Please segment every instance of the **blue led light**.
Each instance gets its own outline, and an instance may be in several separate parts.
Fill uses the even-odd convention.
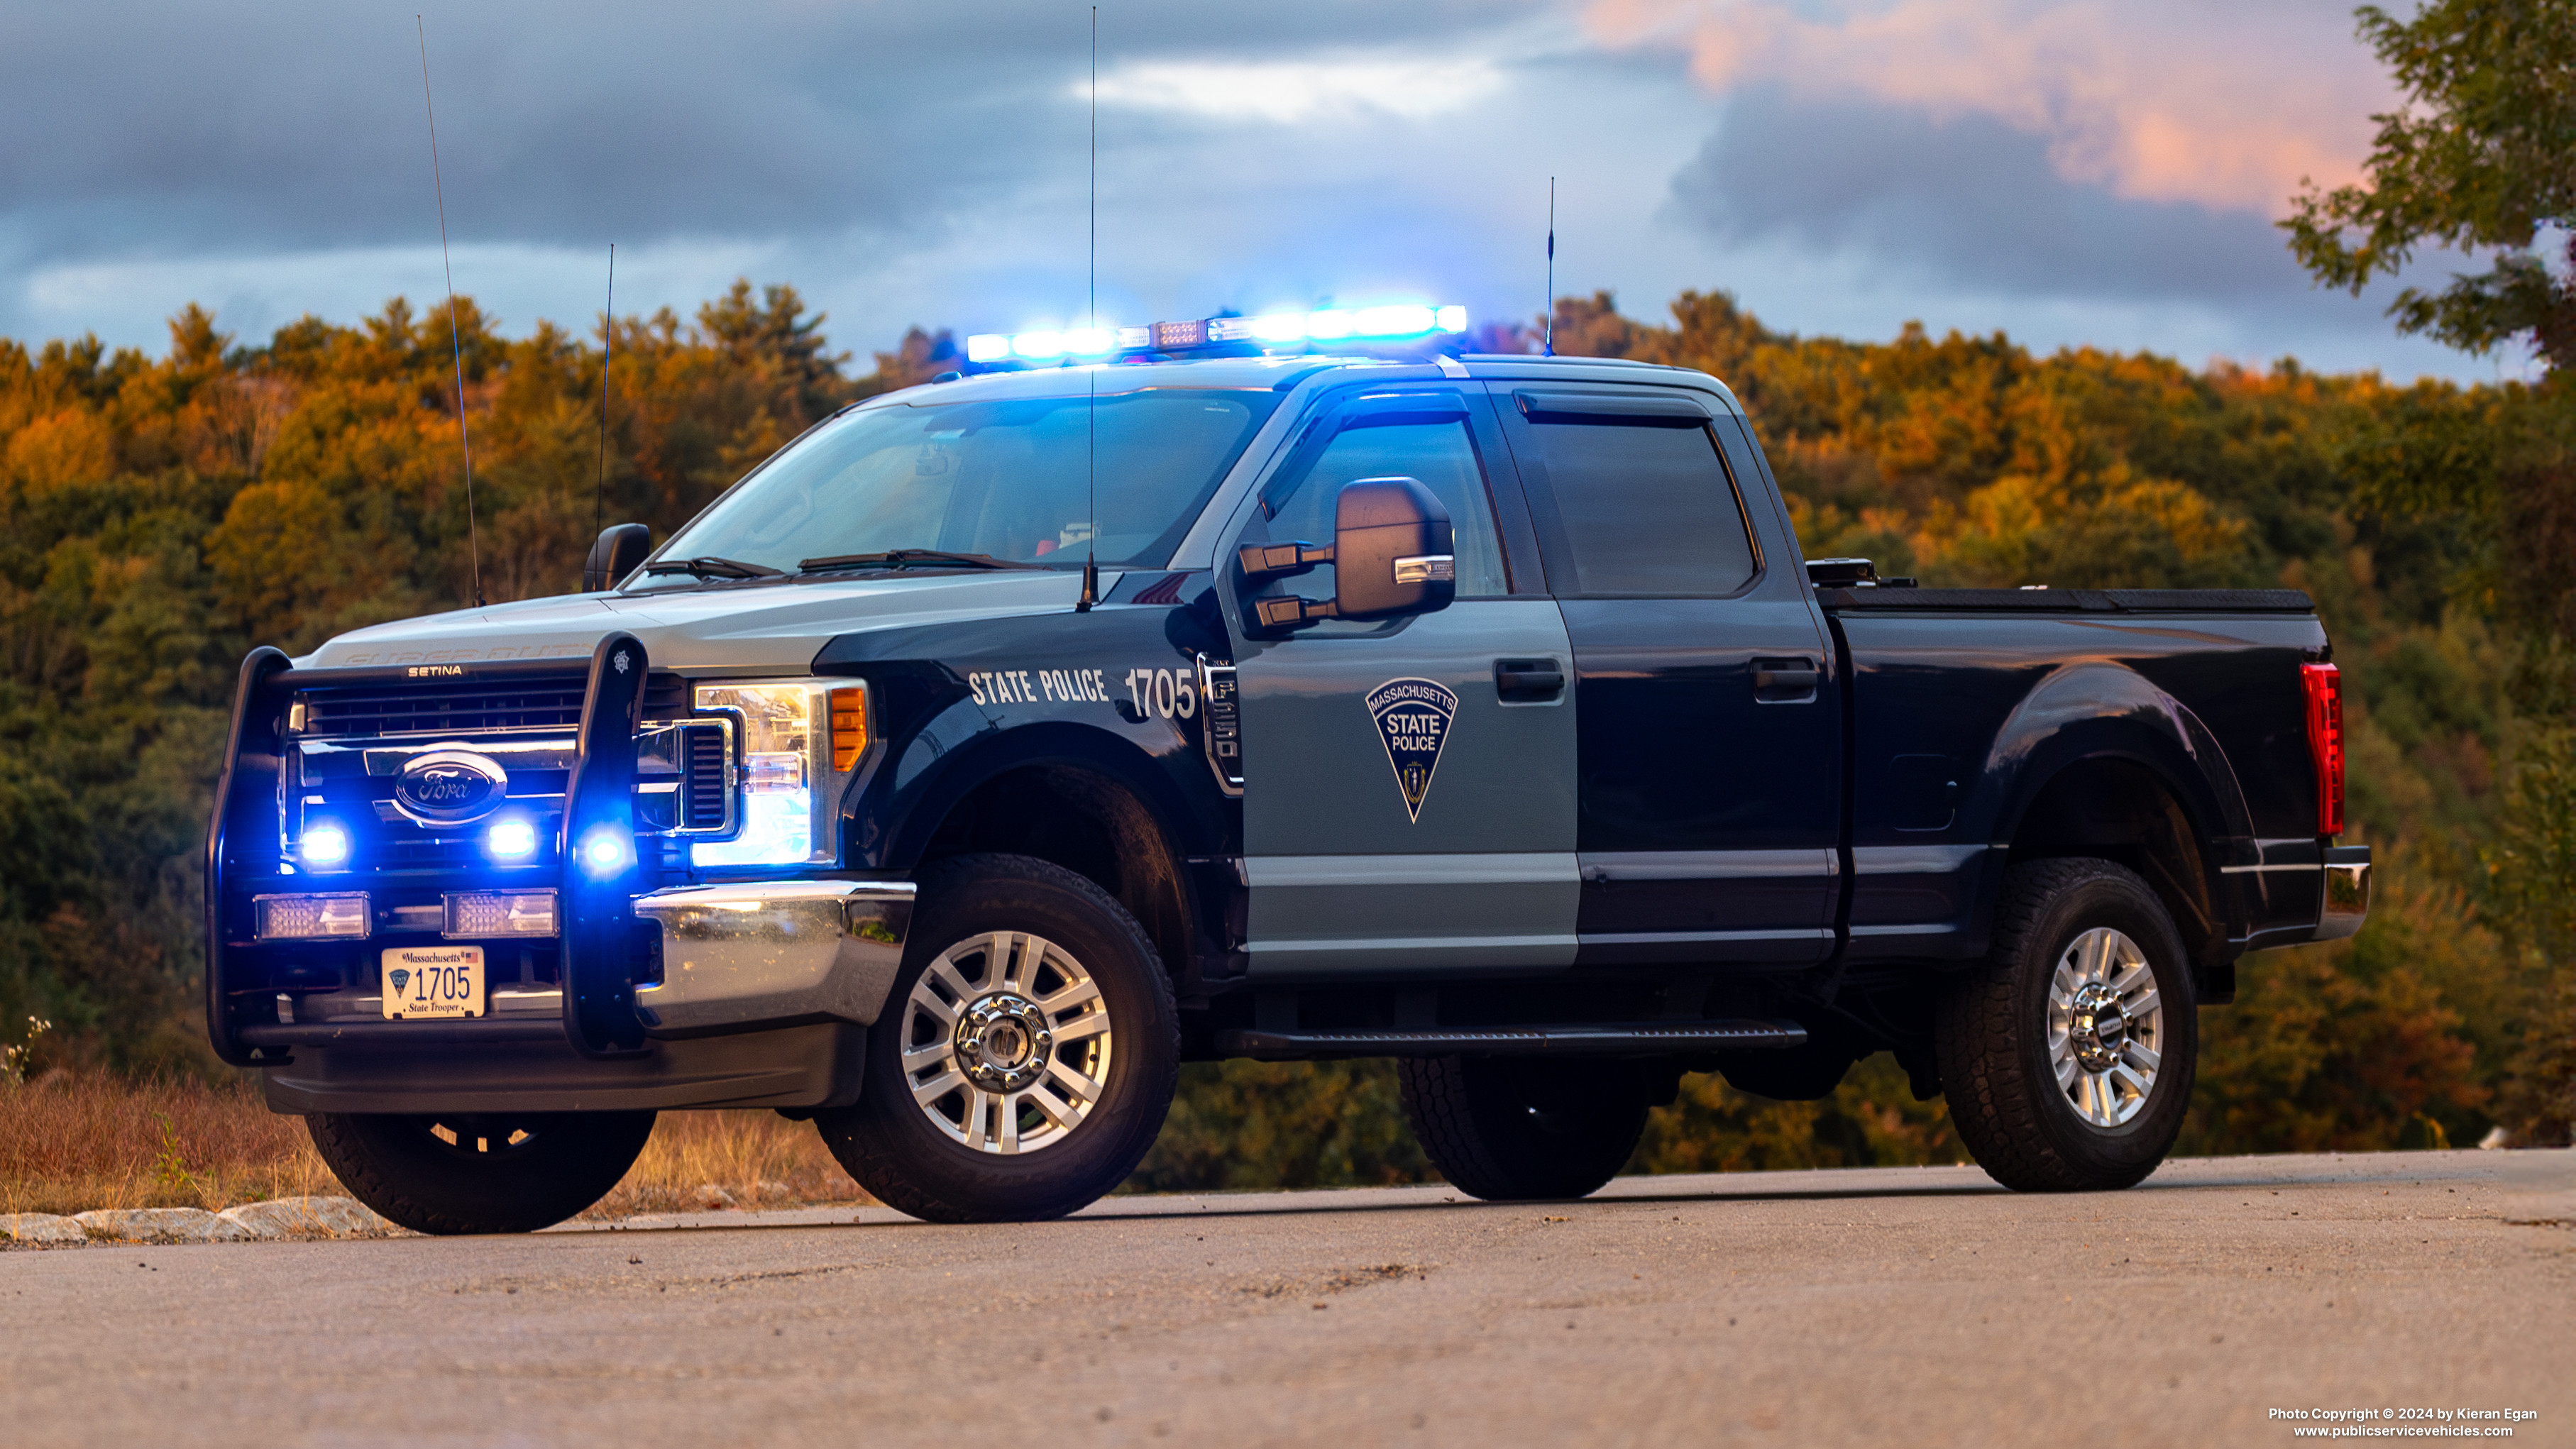
[[[508,861],[523,860],[533,855],[537,847],[537,832],[532,822],[522,819],[505,819],[494,823],[486,833],[485,842],[487,851],[495,860]]]
[[[633,862],[632,844],[625,834],[610,824],[595,827],[584,836],[579,848],[579,856],[584,870],[594,878],[602,879],[618,874]]]
[[[300,843],[300,853],[306,864],[318,868],[335,868],[346,864],[351,854],[351,840],[345,828],[337,822],[308,823]]]
[[[1211,344],[1253,342],[1268,348],[1294,348],[1310,342],[1397,342],[1466,332],[1469,317],[1464,306],[1399,303],[1365,307],[1292,310],[1145,326],[1095,327],[970,335],[965,346],[969,363],[983,365],[1105,358],[1158,349],[1180,352]]]

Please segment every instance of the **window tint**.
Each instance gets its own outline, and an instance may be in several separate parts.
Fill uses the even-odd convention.
[[[1458,597],[1497,596],[1508,592],[1484,479],[1464,420],[1346,428],[1335,436],[1302,476],[1268,498],[1274,514],[1268,526],[1268,539],[1331,543],[1337,502],[1342,486],[1363,479],[1407,476],[1424,484],[1449,513],[1454,529]],[[1315,599],[1330,596],[1332,569],[1325,567],[1288,582],[1290,591]]]
[[[1683,595],[1729,594],[1750,581],[1757,565],[1741,507],[1709,431],[1703,427],[1593,424],[1540,424],[1531,428],[1543,453],[1560,537],[1573,571],[1572,592]]]

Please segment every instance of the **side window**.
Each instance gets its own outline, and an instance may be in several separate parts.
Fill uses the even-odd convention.
[[[1554,527],[1573,574],[1569,592],[1583,594],[1710,595],[1731,593],[1752,580],[1758,564],[1736,489],[1707,427],[1590,422],[1533,424],[1550,486]]]
[[[1338,495],[1345,484],[1369,478],[1410,477],[1424,484],[1448,511],[1453,524],[1457,571],[1457,597],[1498,596],[1508,592],[1487,486],[1466,424],[1462,419],[1344,427],[1300,475],[1283,481],[1266,495],[1268,539],[1328,544],[1332,540]],[[1313,598],[1327,597],[1332,588],[1332,569],[1323,567],[1286,583],[1287,590]]]

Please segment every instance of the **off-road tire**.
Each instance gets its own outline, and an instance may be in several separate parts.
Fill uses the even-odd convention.
[[[1472,1196],[1488,1200],[1570,1199],[1586,1196],[1608,1182],[1629,1160],[1644,1130],[1649,1107],[1645,1075],[1635,1062],[1524,1057],[1450,1056],[1399,1061],[1400,1100],[1418,1141],[1448,1182]]]
[[[570,1218],[605,1196],[634,1164],[650,1136],[657,1114],[648,1111],[551,1114],[443,1114],[439,1115],[313,1114],[305,1119],[319,1154],[353,1196],[386,1218],[420,1233],[446,1235],[530,1232]]]
[[[1042,859],[1006,854],[975,854],[946,859],[922,872],[904,960],[879,1019],[869,1032],[863,1091],[856,1105],[815,1114],[824,1142],[842,1166],[875,1198],[913,1217],[939,1222],[1035,1221],[1063,1217],[1111,1191],[1131,1174],[1159,1133],[1175,1090],[1180,1050],[1177,1006],[1165,964],[1138,921],[1122,904],[1091,880]],[[977,1149],[942,1132],[915,1099],[904,1067],[906,1002],[929,965],[958,943],[990,931],[1022,931],[1058,944],[1076,957],[1101,991],[1114,1044],[1101,1097],[1078,1124],[1041,1149],[1006,1156]]]
[[[2184,947],[2167,910],[2143,879],[2118,863],[2095,858],[2059,858],[2015,866],[2005,877],[1990,957],[1983,966],[1950,983],[1936,1007],[1935,1049],[1952,1122],[1976,1160],[1998,1182],[2017,1191],[2093,1191],[2131,1187],[2156,1170],[2178,1136],[2192,1091],[2197,1043],[2193,986]],[[2047,995],[2058,958],[2080,935],[2101,926],[2125,933],[2145,954],[2163,1008],[2161,1058],[2152,1089],[2134,1118],[2114,1128],[2084,1120],[2057,1084],[2048,1043]]]

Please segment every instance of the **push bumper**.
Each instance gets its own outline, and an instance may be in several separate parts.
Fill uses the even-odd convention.
[[[906,881],[813,879],[713,885],[672,883],[677,855],[649,849],[634,808],[644,652],[630,636],[610,635],[596,650],[581,695],[577,758],[563,789],[561,874],[517,882],[523,889],[553,888],[556,931],[492,942],[442,934],[439,892],[490,887],[489,872],[390,867],[374,876],[317,877],[288,870],[279,847],[287,707],[296,690],[388,685],[378,672],[296,671],[278,650],[259,649],[245,662],[206,851],[208,1033],[225,1061],[265,1069],[272,1103],[287,1111],[600,1110],[722,1105],[810,1107],[854,1100],[866,1028],[878,1018],[900,962],[914,888]],[[497,948],[486,1016],[454,1021],[385,1020],[375,964],[380,946],[437,943],[445,938]],[[260,893],[311,893],[321,886],[359,904],[343,940],[277,945],[258,928]],[[590,848],[603,841],[612,870],[584,870]],[[492,675],[514,683],[537,673],[513,667]],[[559,689],[565,671],[554,667],[540,682]],[[515,985],[501,961],[519,961]]]

